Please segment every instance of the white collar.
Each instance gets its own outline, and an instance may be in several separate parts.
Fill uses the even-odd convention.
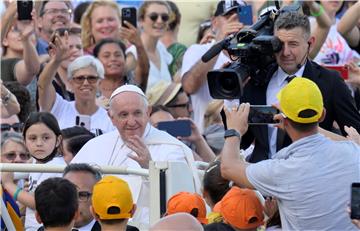
[[[276,78],[277,76],[276,80],[277,80],[276,82],[278,86],[281,86],[285,80],[288,76],[292,76],[288,74],[279,66],[278,67],[276,74]],[[303,76],[304,68],[305,70],[306,61],[305,64],[295,73],[291,75],[294,75],[298,77],[302,77]]]
[[[87,231],[91,230],[93,226],[95,223],[95,219],[94,219],[86,225],[75,229],[79,230],[77,231]]]

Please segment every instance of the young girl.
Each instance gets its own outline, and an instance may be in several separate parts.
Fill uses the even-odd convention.
[[[25,144],[30,154],[34,159],[33,163],[51,165],[66,165],[64,160],[58,153],[58,148],[61,142],[61,132],[57,120],[51,113],[43,112],[37,112],[31,114],[25,123],[23,133]],[[29,178],[29,186],[28,193],[15,185],[12,178],[12,174],[4,173],[2,179],[3,186],[14,198],[16,200],[27,206],[26,212],[25,227],[26,230],[36,230],[40,227],[35,218],[35,203],[33,194],[37,186],[46,179],[52,177],[61,177],[62,173],[30,173]]]

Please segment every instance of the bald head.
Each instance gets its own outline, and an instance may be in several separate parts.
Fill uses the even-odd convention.
[[[202,226],[196,218],[195,218],[191,215],[187,213],[175,213],[177,214],[170,215],[165,217],[161,219],[150,228],[150,231],[166,230],[170,230],[174,231],[177,230],[181,231],[186,230],[198,231],[202,231],[204,230]]]

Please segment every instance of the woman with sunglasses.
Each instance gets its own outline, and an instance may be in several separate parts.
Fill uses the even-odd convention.
[[[85,53],[89,54],[93,54],[94,48],[99,41],[103,39],[120,39],[125,42],[126,40],[126,45],[136,52],[130,53],[126,52],[126,57],[125,72],[126,74],[130,73],[134,75],[134,82],[145,91],[149,70],[149,61],[142,41],[140,37],[140,31],[128,22],[125,22],[126,26],[121,26],[121,17],[118,4],[111,0],[106,1],[95,1],[90,4],[82,17],[81,23],[82,33],[81,35]]]
[[[11,81],[17,81],[21,84],[26,86],[30,83],[39,71],[40,67],[40,61],[35,47],[36,43],[34,20],[28,21],[21,21],[17,20],[15,21],[10,18],[2,21],[2,26],[4,34],[1,35],[2,54],[1,61],[1,78],[4,82]],[[13,12],[14,15],[16,11],[16,1],[10,5],[9,12]],[[34,18],[34,12],[32,14]]]
[[[107,114],[106,110],[96,104],[96,96],[99,80],[104,78],[104,68],[100,61],[92,56],[87,55],[79,57],[69,64],[67,71],[67,75],[70,86],[72,89],[76,100],[71,102],[64,100],[60,95],[56,93],[55,89],[52,84],[53,77],[56,70],[56,66],[72,54],[69,50],[67,35],[63,41],[59,35],[55,35],[54,43],[50,43],[52,52],[50,54],[50,62],[45,66],[43,71],[40,75],[38,83],[39,100],[38,101],[41,111],[47,111],[52,113],[57,119],[61,129],[71,127],[76,125],[80,125],[82,119],[86,119],[90,129],[93,133],[98,134],[99,130],[103,133],[114,130],[113,126],[110,119]]]
[[[31,157],[27,150],[22,136],[21,133],[11,131],[7,131],[3,132],[2,130],[1,139],[1,163],[28,163]]]
[[[17,132],[9,131],[3,132],[2,130],[1,137],[1,147],[0,145],[1,152],[1,156],[0,163],[27,163],[31,161],[31,157],[27,150],[26,146],[25,146],[22,134]],[[9,207],[16,212],[17,216],[12,216],[12,221],[15,226],[16,230],[20,230],[23,229],[23,223],[20,219],[25,213],[25,206],[16,203],[13,198],[13,195],[6,190],[5,191],[1,184],[2,189],[1,189],[3,193],[2,198],[7,206],[9,211]],[[13,181],[12,184],[17,185],[23,190],[24,184],[24,180],[13,180],[13,178],[8,179]],[[5,227],[2,221],[1,230],[5,230]]]
[[[24,125],[23,134],[26,147],[33,160],[33,164],[56,165],[66,165],[63,157],[59,155],[58,148],[61,142],[61,131],[58,123],[55,117],[51,113],[45,112],[34,112],[36,113],[31,113]],[[41,172],[37,173],[29,173],[29,185],[28,190],[24,190],[13,182],[13,173],[2,173],[2,187],[16,200],[27,207],[26,210],[25,226],[26,230],[35,230],[40,227],[35,218],[35,203],[33,193],[38,185],[43,181],[51,177],[61,177],[62,173],[46,173]],[[19,153],[19,157],[22,158],[21,155],[27,153]]]
[[[171,54],[167,50],[163,43],[159,40],[164,34],[168,27],[168,22],[170,18],[170,14],[171,10],[167,3],[163,1],[145,1],[142,5],[139,10],[139,23],[142,29],[141,38],[150,61],[150,67],[148,80],[147,89],[151,88],[154,84],[161,80],[172,81],[172,77],[169,71],[168,65],[170,65],[173,59]]]

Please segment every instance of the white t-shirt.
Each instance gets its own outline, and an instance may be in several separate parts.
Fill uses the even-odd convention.
[[[150,64],[149,74],[148,79],[147,86],[147,90],[149,89],[159,81],[162,80],[168,81],[172,81],[172,78],[168,67],[171,63],[173,59],[172,55],[168,52],[165,46],[162,42],[158,41],[156,47],[157,51],[159,52],[161,64],[160,65],[160,71],[157,67],[151,60],[149,60]],[[127,49],[126,53],[132,53],[137,60],[137,51],[135,46],[131,46]]]
[[[198,127],[201,133],[203,133],[204,127],[204,115],[209,103],[214,99],[210,95],[208,84],[207,80],[195,93],[190,96],[193,107],[194,121]],[[195,44],[189,47],[186,51],[184,55],[182,64],[181,75],[183,77],[185,73],[189,71],[193,66],[195,64],[200,60],[202,55],[206,53],[206,52],[214,45],[210,43],[201,45],[199,44]],[[213,69],[221,69],[222,65],[231,60],[222,52],[221,52],[215,64]]]
[[[340,19],[336,19],[336,23],[331,26],[327,37],[319,52],[315,58],[314,61],[320,64],[331,65],[343,65],[349,62],[355,58],[360,58],[359,54],[354,50],[351,49],[346,41],[342,36],[337,30],[337,25]],[[314,22],[315,18],[310,18],[310,22]]]
[[[52,108],[50,112],[55,116],[58,121],[61,130],[62,129],[72,127],[76,125],[76,116],[80,115],[75,107],[75,101],[70,102],[63,99],[60,95],[56,94],[56,99]],[[96,134],[96,129],[101,129],[103,133],[110,132],[108,131],[116,130],[112,123],[105,109],[99,106],[98,109],[94,114],[89,117],[91,117],[90,124],[91,129],[90,131]]]
[[[49,178],[54,177],[62,177],[62,173],[44,173],[34,172],[29,174],[29,192],[33,194],[34,194],[35,190],[40,183]],[[26,208],[25,229],[27,231],[34,231],[38,229],[42,225],[37,222],[35,216],[35,210],[32,209],[28,207]],[[51,160],[43,165],[66,165],[65,161],[64,161],[63,157],[55,157]],[[34,162],[32,163],[35,163],[35,159]]]

